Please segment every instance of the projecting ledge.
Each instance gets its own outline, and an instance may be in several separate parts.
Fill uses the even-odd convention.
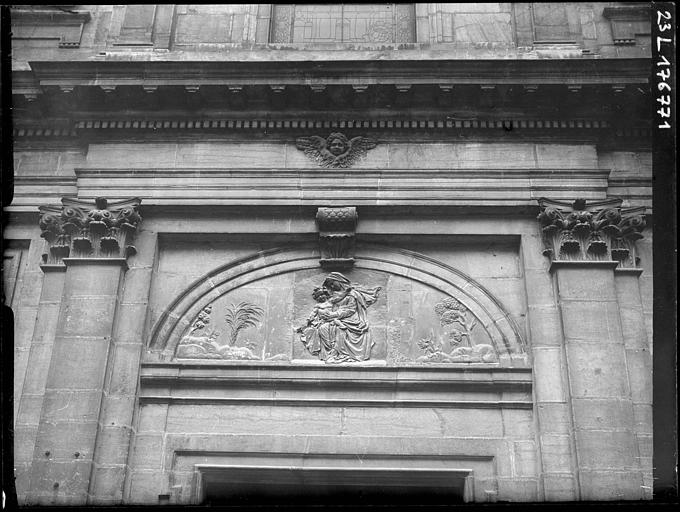
[[[558,269],[563,268],[599,269],[614,269],[619,265],[619,261],[580,261],[558,260],[551,261],[550,270],[551,273]]]

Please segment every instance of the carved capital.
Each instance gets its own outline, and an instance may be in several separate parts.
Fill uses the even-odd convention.
[[[42,237],[48,242],[49,251],[43,255],[43,262],[47,264],[61,263],[64,258],[125,258],[137,251],[131,243],[137,228],[142,219],[138,212],[141,200],[137,198],[109,203],[106,198],[98,197],[92,202],[69,198],[62,198],[62,207],[52,206],[45,206],[38,208],[41,214],[39,222]]]
[[[610,199],[588,203],[583,199],[578,199],[571,203],[542,198],[538,200],[541,211],[538,217],[542,232],[545,247],[544,254],[553,260],[566,261],[619,261],[619,267],[632,268],[637,266],[638,260],[635,250],[635,241],[643,237],[641,232],[645,226],[645,207],[621,208],[622,199]]]
[[[321,259],[320,263],[323,268],[333,269],[351,268],[354,263],[355,234],[358,217],[355,207],[327,208],[318,208],[316,219],[319,230]]]

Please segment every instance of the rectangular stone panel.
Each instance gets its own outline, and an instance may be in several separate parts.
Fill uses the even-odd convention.
[[[571,411],[568,404],[564,403],[540,403],[536,405],[536,409],[541,432],[548,433],[561,434],[565,435],[571,433]]]
[[[613,301],[602,302],[596,301],[590,302],[561,300],[562,322],[565,340],[568,344],[576,341],[595,343],[599,345],[608,344],[623,346],[623,336],[621,328],[620,317],[617,303]],[[613,346],[609,350],[621,350]]]
[[[652,374],[652,360],[651,355],[648,350],[644,349],[637,350],[628,348],[625,352],[631,391],[632,401],[638,403],[652,403],[652,391],[653,387]]]
[[[462,13],[454,13],[453,20],[454,42],[459,43],[478,43],[482,41],[489,43],[496,43],[511,44],[513,40],[511,16],[509,13],[480,14]]]
[[[408,168],[414,169],[425,168],[455,169],[476,168],[536,168],[533,144],[514,144],[460,143],[398,144],[392,143],[389,147],[389,161],[391,169]]]
[[[598,160],[596,147],[593,145],[576,145],[554,144],[536,144],[536,153],[537,167],[542,168],[594,168],[598,167]]]
[[[134,438],[131,456],[130,465],[136,469],[155,469],[160,470],[162,464],[163,446],[163,436],[158,434],[137,434]]]
[[[534,361],[535,389],[536,402],[564,402],[566,399],[564,391],[563,376],[566,369],[562,360],[562,348],[535,348],[532,353]]]
[[[48,423],[43,421],[39,426],[34,455],[34,463],[45,461],[56,464],[67,461],[80,462],[92,459],[94,446],[97,430],[97,421],[82,422],[72,421],[53,421]],[[49,489],[53,488],[50,483]]]
[[[559,295],[561,299],[568,300],[583,300],[592,301],[596,300],[609,301],[617,301],[616,289],[614,282],[614,274],[611,269],[603,269],[584,266],[575,266],[573,267],[561,267],[557,273],[557,280]]]
[[[105,364],[107,359],[110,340],[106,338],[68,337],[58,337],[55,341],[49,373],[49,380],[48,385],[50,389],[82,389],[101,390],[104,382]]]
[[[556,306],[540,307],[529,306],[528,311],[528,320],[531,344],[532,347],[556,347],[561,345],[562,341],[562,336],[559,313]]]
[[[106,337],[111,335],[111,330],[116,304],[116,297],[71,297],[62,304],[58,336],[63,337],[77,336]]]
[[[99,427],[97,435],[97,445],[94,459],[96,464],[111,465],[123,465],[127,464],[129,445],[132,434],[131,429],[126,426],[106,424],[102,422]]]
[[[623,350],[615,345],[606,345],[600,346],[593,343],[571,342],[566,346],[569,369],[572,398],[627,398],[630,392],[628,384],[627,371]]]
[[[165,430],[169,433],[189,433],[194,432],[267,434],[268,433],[312,434],[322,432],[327,435],[341,435],[341,412],[339,408],[303,407],[266,407],[218,406],[194,405],[174,405],[169,408]]]
[[[629,469],[635,465],[635,457],[637,453],[637,448],[632,431],[614,432],[583,430],[577,429],[575,433],[576,444],[580,469]]]
[[[632,401],[623,399],[592,399],[572,398],[572,406],[574,413],[575,423],[578,429],[610,430],[626,428],[632,430],[633,426],[632,407]]]
[[[556,472],[566,473],[571,472],[575,463],[574,455],[572,449],[570,435],[564,435],[542,434],[540,437],[540,441],[542,464],[542,471],[548,473],[558,473]]]
[[[177,144],[171,143],[159,143],[146,142],[142,143],[123,143],[89,144],[86,167],[95,169],[100,168],[134,169],[140,168],[166,167],[171,168],[175,166],[177,150]]]
[[[387,436],[401,435],[405,436],[416,435],[466,437],[501,437],[503,433],[502,422],[499,410],[479,410],[469,409],[464,411],[451,409],[412,409],[348,407],[342,410],[342,435],[364,435]]]
[[[139,417],[137,425],[137,432],[164,432],[166,424],[169,404],[140,404],[139,411]]]
[[[642,477],[641,473],[637,471],[584,470],[580,472],[581,494],[581,500],[611,501],[618,500],[638,500],[642,498]]]

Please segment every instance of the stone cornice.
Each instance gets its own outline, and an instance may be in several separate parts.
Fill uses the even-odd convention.
[[[649,59],[561,59],[465,60],[440,59],[434,60],[375,60],[367,61],[351,60],[329,61],[309,60],[305,61],[255,60],[258,52],[251,52],[251,61],[148,61],[31,61],[30,65],[37,83],[42,86],[56,85],[89,86],[114,85],[214,85],[295,84],[304,85],[323,84],[327,85],[386,84],[412,85],[417,84],[573,84],[647,84],[649,76]]]

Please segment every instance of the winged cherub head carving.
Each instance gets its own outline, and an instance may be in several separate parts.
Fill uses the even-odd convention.
[[[349,167],[361,158],[365,156],[368,150],[376,147],[376,142],[372,139],[364,137],[355,137],[349,140],[343,133],[335,132],[329,135],[326,139],[318,136],[303,137],[296,139],[296,147],[305,152],[306,155],[318,162],[320,166],[328,168],[345,168]]]

